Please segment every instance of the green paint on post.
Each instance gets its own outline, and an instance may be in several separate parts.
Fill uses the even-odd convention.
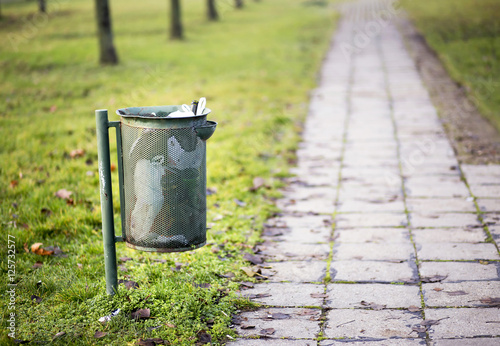
[[[106,287],[106,292],[110,295],[114,295],[118,287],[116,253],[113,210],[111,175],[109,140],[109,130],[110,125],[108,119],[108,114],[107,110],[96,110],[96,129],[97,135],[98,157],[101,205],[102,219],[102,228],[105,263]]]

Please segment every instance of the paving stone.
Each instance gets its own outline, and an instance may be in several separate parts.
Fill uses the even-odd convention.
[[[293,228],[306,228],[310,229],[324,226],[332,223],[332,218],[328,216],[322,215],[284,215],[279,217],[268,220],[266,223],[269,227],[277,227],[284,228],[288,227]]]
[[[467,181],[471,185],[477,185],[489,183],[494,183],[498,184],[500,180],[500,165],[468,165],[465,164],[461,165],[462,172],[463,171]]]
[[[500,281],[463,281],[465,282],[453,283],[430,283],[422,285],[422,289],[425,303],[427,307],[467,307],[488,306],[479,300],[490,297],[497,297],[500,290]]]
[[[454,339],[433,339],[433,346],[498,346],[500,343],[500,338],[487,338],[483,337],[479,338],[474,336],[474,338]]]
[[[405,185],[406,191],[408,196],[413,197],[469,197],[470,194],[465,184],[457,178],[446,178],[436,179],[433,177],[428,176],[426,177],[421,177],[417,178],[413,177],[406,180]]]
[[[289,307],[312,306],[321,306],[323,302],[323,298],[313,298],[310,294],[322,294],[324,291],[324,285],[299,283],[262,283],[249,290],[244,291],[243,296],[250,297],[260,294],[269,294],[269,297],[258,297],[252,298],[252,300],[266,305]]]
[[[334,254],[332,259],[336,260],[354,260],[352,259],[364,260],[400,261],[410,261],[414,256],[413,246],[409,243],[403,243],[397,244],[393,243],[387,244],[353,243],[344,243],[342,244],[335,244],[333,250]]]
[[[438,325],[429,326],[429,333],[432,339],[466,337],[489,336],[500,336],[498,324],[500,313],[500,308],[467,308],[453,309],[425,309],[426,320],[440,320]]]
[[[373,338],[392,338],[396,337],[403,338],[410,338],[412,333],[411,326],[417,324],[421,319],[420,315],[398,310],[386,310],[378,311],[358,309],[334,309],[328,312],[325,333],[325,337],[330,338],[350,338],[354,339]]]
[[[236,341],[225,344],[231,346],[267,346],[271,345],[282,346],[316,346],[317,341],[313,340],[302,340],[280,339],[273,339],[272,342],[267,338],[263,338],[259,339],[239,339]]]
[[[465,243],[440,243],[434,244],[430,243],[418,244],[417,242],[417,249],[419,260],[498,260],[500,257],[494,245],[490,243],[471,244]]]
[[[346,281],[367,282],[371,281],[382,282],[399,282],[411,280],[411,279],[416,280],[416,270],[413,269],[408,262],[398,263],[375,261],[365,261],[355,260],[353,261],[333,261],[331,264],[331,277],[333,281]]]
[[[365,341],[359,340],[348,341],[342,340],[324,340],[320,342],[320,346],[332,346],[336,345],[341,346],[359,346],[363,345],[370,346],[425,346],[426,344],[425,340],[421,339],[403,339],[400,338],[396,339],[372,340]]]
[[[336,229],[334,232],[334,241],[337,243],[372,243],[377,244],[400,243],[409,243],[410,241],[409,231],[404,228],[355,228],[351,229]]]
[[[329,243],[331,236],[331,227],[323,226],[325,227],[307,228],[300,228],[296,227],[285,229],[279,230],[282,234],[282,236],[274,237],[269,238],[278,241],[282,241],[300,243],[308,244],[323,243]]]
[[[388,179],[387,183],[383,185],[379,184],[356,184],[348,182],[346,183],[342,183],[339,192],[339,200],[343,201],[355,199],[368,200],[366,201],[375,200],[388,200],[402,198],[403,196],[401,189],[401,180],[399,176],[388,176],[387,179]]]
[[[311,198],[319,198],[317,197],[326,198],[334,201],[336,194],[336,189],[327,187],[320,187],[302,186],[295,184],[284,189],[286,199],[291,200],[305,200]]]
[[[420,296],[419,287],[415,286],[395,284],[339,284],[329,284],[327,290],[326,306],[330,308],[363,308],[368,307],[361,302],[366,302],[367,304],[374,303],[380,305],[384,305],[388,308],[407,308],[412,305],[416,306],[420,306]]]
[[[266,263],[266,268],[268,265],[272,269],[264,269],[263,275],[267,276],[268,272],[275,273],[271,276],[269,276],[269,282],[281,282],[285,281],[290,282],[321,282],[324,278],[326,274],[326,261],[287,261],[285,262],[276,262]]]
[[[375,212],[398,212],[403,213],[405,210],[405,206],[403,200],[399,199],[387,199],[383,200],[379,199],[370,200],[370,201],[363,200],[347,199],[349,200],[340,201],[336,211],[343,213],[348,212],[368,212],[366,213]]]
[[[449,243],[450,241],[456,243],[473,243],[484,242],[486,239],[486,234],[482,228],[458,229],[433,229],[416,229],[412,231],[413,236],[415,241],[420,244],[427,243]]]
[[[480,198],[483,197],[494,198],[498,198],[500,195],[500,184],[495,185],[491,184],[485,185],[477,185],[472,184],[470,187],[473,195]]]
[[[335,221],[337,228],[344,228],[367,227],[396,227],[405,226],[407,223],[406,214],[402,213],[368,213],[364,214],[356,213],[351,213],[347,214],[338,214]]]
[[[321,309],[277,308],[268,308],[255,311],[245,312],[240,315],[242,320],[241,325],[237,325],[235,329],[239,335],[248,337],[251,336],[262,336],[261,331],[264,329],[272,328],[276,331],[267,337],[270,339],[277,339],[285,337],[294,339],[301,338],[314,339],[320,330],[319,321],[321,314]],[[279,314],[279,318],[272,318],[272,316]],[[248,328],[250,326],[256,326],[253,328]],[[247,328],[241,328],[245,325]]]
[[[310,259],[314,258],[318,260],[327,258],[330,252],[330,244],[313,244],[290,242],[280,242],[278,243],[274,243],[272,247],[268,247],[268,252],[269,254],[273,253],[277,255],[281,255],[286,256],[289,260],[293,260]]]
[[[486,212],[500,212],[500,199],[487,199],[481,198],[477,200],[477,203],[481,211]]]
[[[487,264],[460,262],[421,262],[419,270],[421,277],[430,277],[438,275],[447,277],[441,282],[467,281],[482,280],[499,280],[500,266],[495,262],[491,262]]]
[[[462,198],[407,198],[406,200],[406,204],[409,211],[418,213],[422,214],[431,213],[454,212],[476,212],[476,208],[472,199]]]
[[[333,214],[335,210],[334,200],[330,198],[324,197],[312,197],[305,200],[293,200],[295,199],[280,200],[277,204],[278,208],[279,208],[286,212],[303,212],[308,213],[308,212],[320,214]]]
[[[461,227],[476,226],[481,225],[477,219],[477,215],[472,213],[434,213],[424,214],[414,213],[410,213],[411,226],[419,228],[420,227],[434,227],[438,228],[443,227]]]

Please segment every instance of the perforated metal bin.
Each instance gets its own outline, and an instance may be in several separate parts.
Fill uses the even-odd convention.
[[[96,110],[98,153],[104,251],[106,268],[107,293],[113,294],[117,287],[116,262],[116,241],[125,241],[128,247],[145,251],[170,252],[187,251],[203,246],[206,242],[206,141],[214,133],[217,122],[205,120],[210,111],[207,107],[201,115],[182,117],[167,117],[171,113],[181,109],[181,106],[159,106],[155,107],[136,107],[119,109],[116,113],[122,117],[120,121],[108,121],[107,110]],[[122,229],[122,236],[115,236],[108,131],[110,127],[116,128]]]

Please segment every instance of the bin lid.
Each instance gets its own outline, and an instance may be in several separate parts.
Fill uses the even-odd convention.
[[[116,113],[122,117],[133,118],[145,118],[149,120],[156,119],[184,119],[189,118],[194,119],[204,117],[212,111],[208,108],[205,108],[202,114],[193,116],[180,117],[178,116],[170,118],[167,116],[171,113],[182,110],[182,105],[165,105],[163,106],[156,106],[136,107],[132,107],[117,109]]]

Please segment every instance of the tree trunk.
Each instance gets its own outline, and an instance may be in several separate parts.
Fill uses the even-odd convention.
[[[38,0],[39,8],[39,12],[42,13],[46,13],[46,0]]]
[[[181,9],[180,0],[171,0],[170,3],[171,3],[170,20],[171,24],[170,31],[170,37],[173,41],[174,40],[178,39],[179,40],[183,39],[183,30],[181,16]]]
[[[243,8],[244,4],[243,0],[235,0],[235,6],[238,10],[239,9]]]
[[[95,0],[96,12],[96,18],[98,30],[98,34],[100,53],[100,64],[109,64],[114,65],[118,63],[118,58],[113,42],[112,24],[111,22],[110,9],[109,5],[108,0]]]
[[[217,21],[219,18],[217,10],[215,4],[215,0],[207,0],[207,14],[208,20],[215,21]]]

